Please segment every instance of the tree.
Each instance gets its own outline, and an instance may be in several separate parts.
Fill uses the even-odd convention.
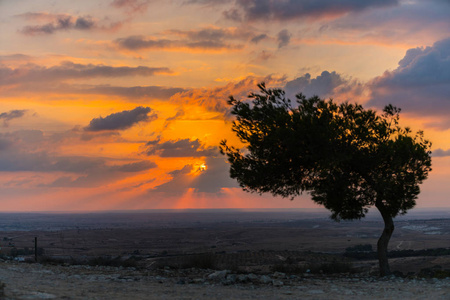
[[[431,168],[431,143],[424,139],[422,131],[412,134],[410,128],[402,128],[399,124],[399,109],[391,105],[386,106],[381,114],[357,104],[344,103],[338,104],[331,100],[323,100],[316,96],[307,99],[304,95],[298,93],[296,104],[287,99],[282,89],[267,89],[263,83],[258,85],[261,93],[251,93],[246,101],[237,100],[231,96],[228,101],[232,108],[231,112],[236,117],[232,124],[232,129],[243,144],[244,150],[228,145],[226,140],[221,142],[220,151],[226,155],[230,165],[230,176],[236,180],[245,191],[277,195],[293,198],[305,192],[309,193],[314,201],[331,211],[331,218],[337,221],[359,219],[364,218],[370,206],[376,206],[384,221],[384,230],[377,243],[380,272],[382,276],[390,274],[387,256],[387,247],[394,229],[393,217],[404,214],[415,206],[417,197],[420,192],[419,185],[426,179]]]

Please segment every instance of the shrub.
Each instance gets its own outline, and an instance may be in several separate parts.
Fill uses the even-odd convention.
[[[289,274],[301,274],[305,273],[308,268],[306,266],[302,266],[293,264],[280,263],[273,266],[272,269],[273,272],[279,272]]]
[[[331,263],[324,263],[317,266],[310,266],[311,272],[314,273],[334,274],[341,273],[348,273],[352,272],[352,266],[350,263],[346,262],[333,262]]]
[[[3,299],[4,295],[4,291],[5,285],[3,282],[0,282],[0,299]]]
[[[122,267],[126,267],[124,268],[133,267],[137,267],[137,261],[134,257],[130,257],[130,258],[124,260],[121,256],[118,256],[114,258],[109,256],[97,256],[99,257],[95,257],[88,260],[87,264],[91,266],[103,266]]]
[[[214,254],[210,253],[206,253],[202,254],[198,254],[189,256],[181,265],[182,268],[190,268],[209,269],[215,269],[217,265],[217,260]]]
[[[348,247],[346,248],[346,252],[372,252],[373,250],[373,248],[371,244],[360,244],[352,247]]]

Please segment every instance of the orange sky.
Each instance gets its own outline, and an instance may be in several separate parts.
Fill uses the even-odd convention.
[[[291,97],[299,92],[344,101],[358,102],[378,110],[389,103],[402,107],[402,122],[416,130],[422,129],[433,144],[433,169],[419,196],[418,207],[449,207],[450,149],[450,33],[450,3],[438,0],[334,1],[322,0],[312,1],[238,0],[108,0],[92,1],[2,0],[0,4],[0,153],[0,211],[53,211],[176,208],[268,208],[317,207],[306,195],[294,200],[244,193],[228,175],[228,165],[216,148],[222,139],[237,142],[230,129],[231,119],[226,101],[230,94],[242,99],[262,81],[273,87],[284,88]]]

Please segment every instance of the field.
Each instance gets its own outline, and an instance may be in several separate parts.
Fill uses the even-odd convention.
[[[329,219],[325,211],[251,211],[216,210],[212,211],[164,211],[57,214],[0,214],[0,299],[8,299],[262,299],[392,299],[447,299],[450,289],[450,211],[419,211],[397,218],[395,231],[390,243],[390,264],[397,277],[379,278],[375,249],[377,240],[383,228],[381,217],[371,212],[365,220],[337,223]],[[37,241],[38,263],[34,262],[35,237]]]
[[[171,211],[122,213],[118,212],[82,214],[4,214],[0,220],[1,253],[4,257],[13,254],[25,256],[28,260],[34,259],[34,238],[38,237],[39,259],[54,259],[78,261],[87,261],[93,258],[104,257],[125,259],[132,257],[142,264],[180,267],[197,254],[208,255],[217,268],[239,268],[243,271],[255,271],[264,272],[287,261],[298,265],[343,260],[342,256],[346,249],[360,245],[370,246],[375,250],[377,240],[383,228],[382,220],[374,213],[362,221],[333,222],[324,211],[282,211],[274,212],[264,211],[248,212],[228,210],[220,211]],[[450,221],[449,212],[421,212],[398,218],[395,223],[396,229],[390,243],[390,251],[411,250],[418,250],[450,247]],[[415,272],[438,265],[443,268],[450,269],[449,257],[416,257],[391,258],[393,269],[404,273]],[[353,265],[375,270],[377,266],[376,260],[372,259],[352,260]]]

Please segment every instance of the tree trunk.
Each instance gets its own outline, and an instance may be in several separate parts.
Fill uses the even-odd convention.
[[[384,228],[383,232],[378,241],[377,246],[378,260],[379,258],[380,276],[386,276],[391,274],[389,266],[387,254],[388,252],[387,247],[388,249],[388,244],[394,230],[394,225],[393,220],[391,216],[387,210],[386,210],[384,205],[381,202],[376,204],[377,209],[379,210],[384,221]]]

